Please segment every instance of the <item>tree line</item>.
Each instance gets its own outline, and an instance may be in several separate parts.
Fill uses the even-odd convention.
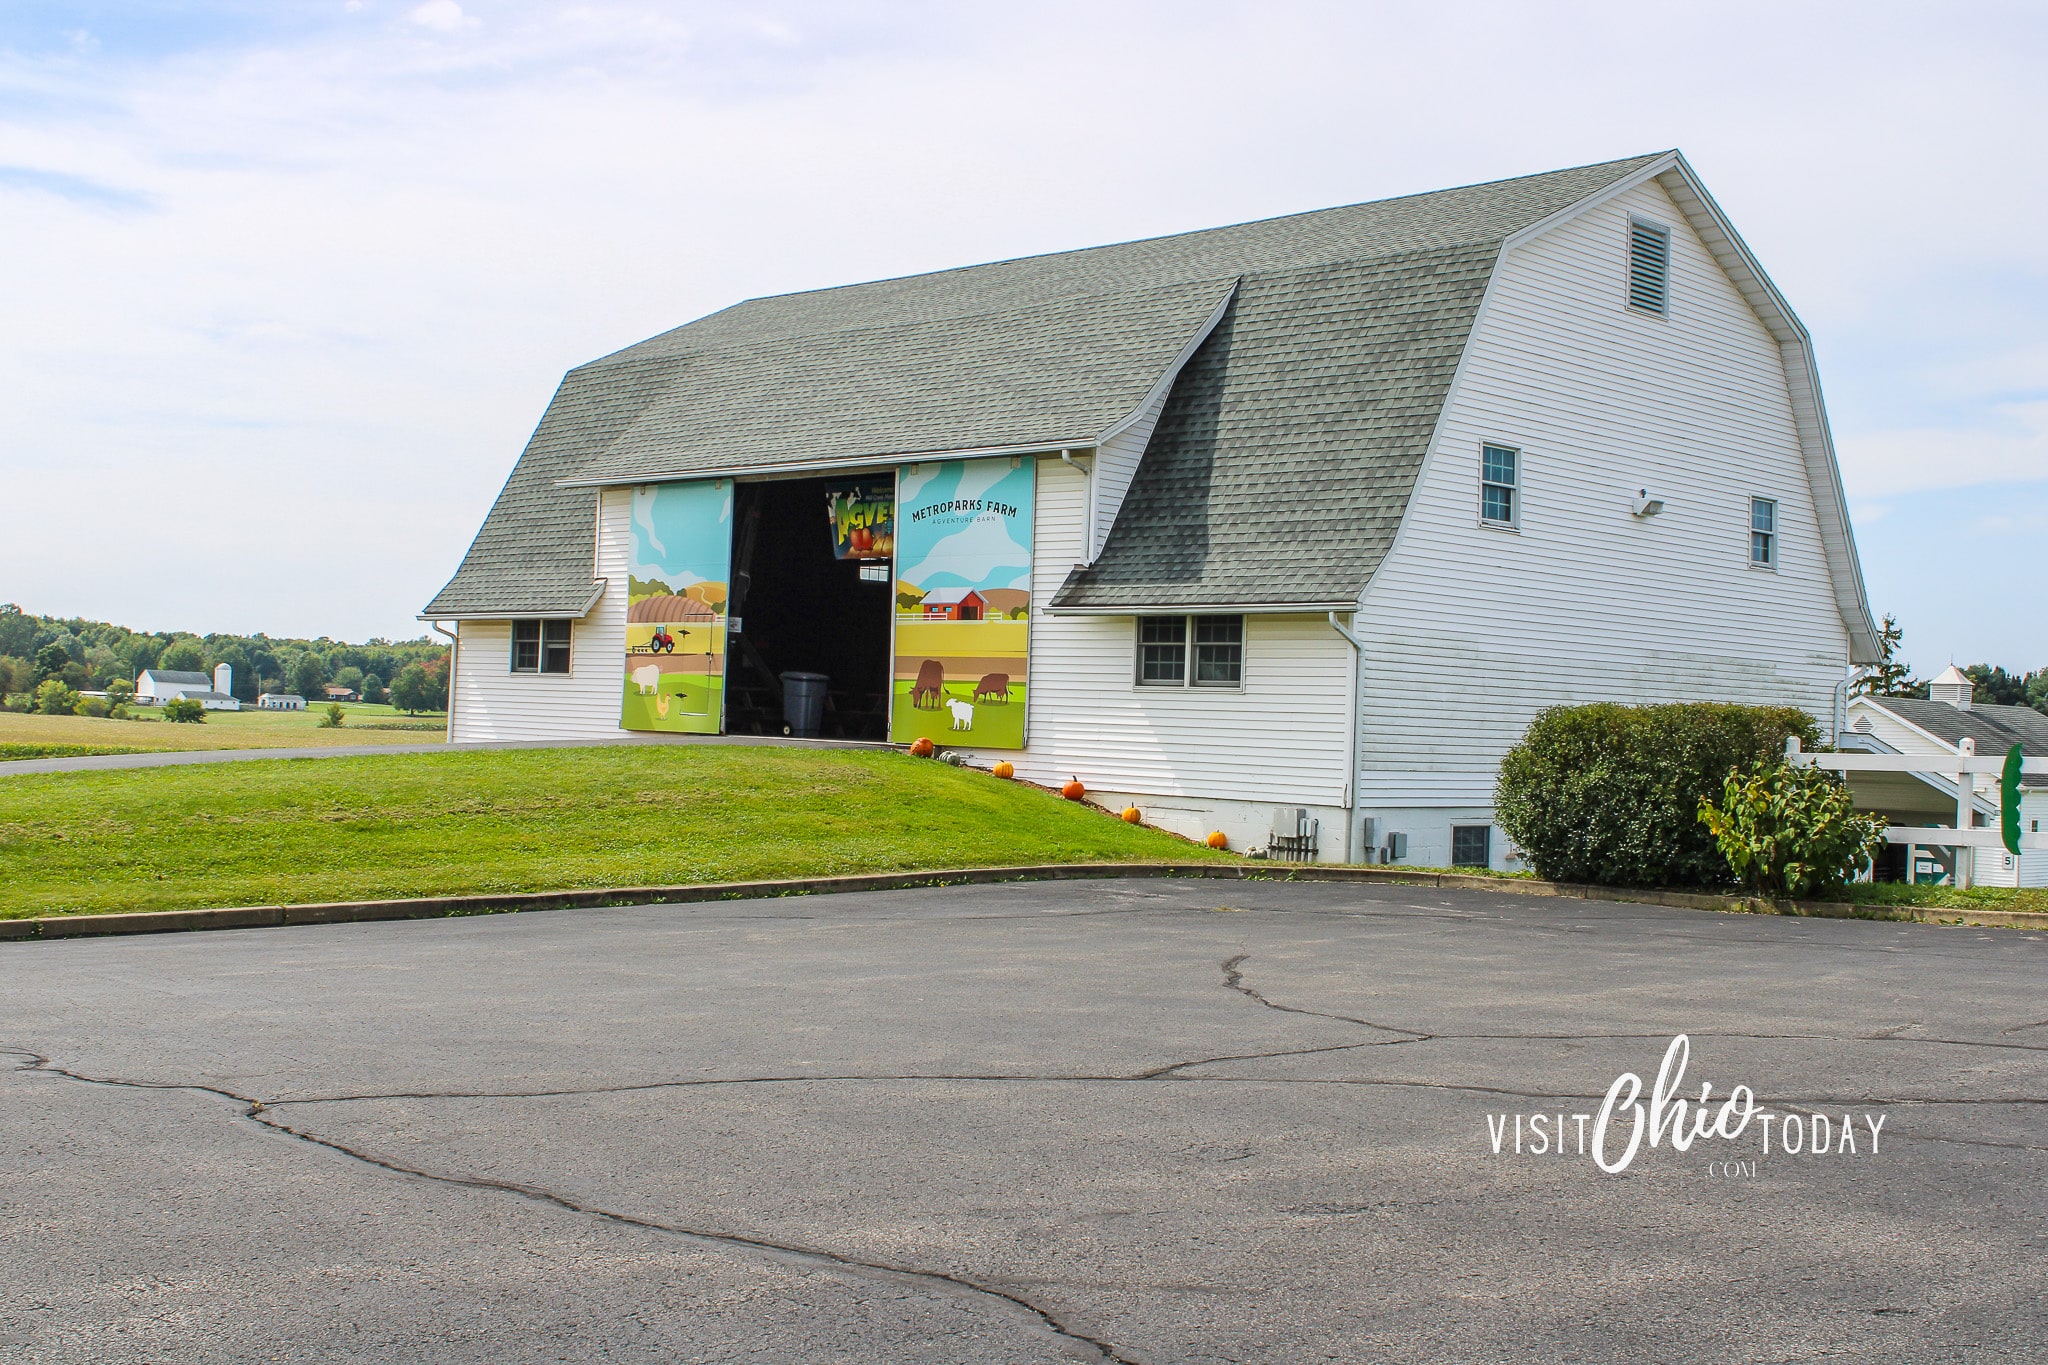
[[[38,695],[46,691],[59,703],[61,690],[44,688],[53,681],[68,693],[105,692],[116,698],[133,690],[138,674],[147,669],[211,673],[221,662],[231,666],[233,695],[251,704],[263,693],[295,693],[317,703],[330,683],[347,687],[371,702],[389,701],[404,711],[444,711],[447,704],[447,646],[431,636],[402,641],[375,639],[357,645],[324,637],[307,639],[181,631],[149,632],[103,622],[39,616],[8,602],[0,605],[0,695],[9,709],[44,708]]]

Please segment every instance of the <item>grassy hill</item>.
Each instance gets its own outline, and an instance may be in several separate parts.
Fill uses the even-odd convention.
[[[637,746],[616,748],[492,751],[292,760],[0,778],[0,917],[759,879],[1062,861],[1171,861],[1226,857],[1024,785],[900,753],[730,746]]]

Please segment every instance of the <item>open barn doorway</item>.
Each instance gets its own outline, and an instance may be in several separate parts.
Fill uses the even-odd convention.
[[[777,735],[786,733],[783,673],[814,673],[828,677],[819,737],[879,741],[888,739],[893,578],[888,559],[838,558],[830,509],[832,492],[846,481],[808,478],[736,484],[726,692],[727,733]]]

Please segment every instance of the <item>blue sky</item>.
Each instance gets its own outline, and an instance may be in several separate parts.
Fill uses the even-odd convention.
[[[1594,4],[654,4],[521,0],[13,0],[0,8],[0,367],[0,601],[145,625],[351,636],[418,633],[412,615],[447,578],[564,369],[741,298],[1223,223],[1682,146],[1814,333],[1873,605],[1900,616],[1916,668],[1984,659],[2026,669],[2048,665],[2048,595],[2038,587],[2048,503],[2048,162],[2034,144],[2048,119],[2048,10],[2039,5],[1731,4],[1686,9]]]

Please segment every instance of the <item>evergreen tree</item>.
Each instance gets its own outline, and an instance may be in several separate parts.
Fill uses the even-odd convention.
[[[1888,613],[1884,618],[1880,636],[1880,661],[1869,666],[1851,687],[1854,695],[1902,697],[1926,695],[1926,684],[1910,676],[1910,668],[1897,659],[1897,652],[1902,642],[1903,633],[1894,616]]]

